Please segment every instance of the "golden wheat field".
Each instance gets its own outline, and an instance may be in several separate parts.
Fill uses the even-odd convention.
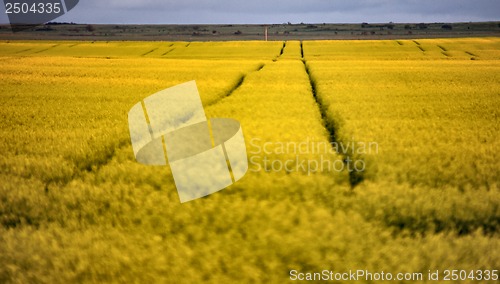
[[[460,38],[405,40],[246,42],[140,42],[0,41],[0,283],[284,283],[300,279],[327,280],[338,283],[497,282],[500,266],[500,38]],[[169,166],[144,166],[134,159],[126,115],[134,104],[160,90],[195,79],[207,117],[228,117],[240,121],[245,139],[249,169],[243,178],[222,191],[181,205]],[[343,277],[363,270],[365,277]]]

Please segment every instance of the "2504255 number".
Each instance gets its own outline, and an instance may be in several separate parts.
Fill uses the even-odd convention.
[[[448,281],[468,280],[479,281],[491,281],[489,280],[495,281],[499,279],[498,270],[444,270],[444,276],[443,280]]]
[[[6,14],[58,14],[62,12],[61,3],[58,2],[54,3],[32,3],[34,4],[24,3],[15,2],[13,3],[6,3],[5,6]]]

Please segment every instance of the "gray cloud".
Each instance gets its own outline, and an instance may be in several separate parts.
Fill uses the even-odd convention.
[[[374,0],[346,1],[342,0],[256,0],[252,1],[224,0],[217,1],[201,0],[166,1],[162,0],[81,0],[77,7],[57,20],[81,23],[129,23],[144,24],[151,23],[155,24],[222,23],[256,23],[309,22],[332,22],[336,23],[343,22],[357,23],[362,22],[405,22],[480,21],[499,20],[500,1],[496,0],[408,0],[404,1]],[[7,22],[3,12],[0,21]]]

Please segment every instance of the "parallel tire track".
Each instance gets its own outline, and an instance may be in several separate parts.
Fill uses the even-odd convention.
[[[54,45],[50,47],[34,52],[31,54],[36,54],[44,52],[56,47],[60,45],[61,44],[58,44]]]
[[[315,100],[321,114],[322,120],[324,126],[328,132],[328,138],[330,144],[342,144],[343,142],[337,134],[337,124],[336,119],[329,114],[327,106],[326,106],[318,93],[317,89],[317,85],[315,80],[312,76],[307,61],[304,57],[304,53],[303,42],[300,43],[301,51],[302,61],[304,65],[305,72],[307,73],[310,83],[312,94]],[[349,182],[352,190],[360,183],[365,179],[363,171],[351,170],[353,171],[349,171]],[[347,169],[349,161],[358,160],[363,158],[361,157],[354,157],[354,153],[345,153],[337,152],[338,155],[342,157],[343,161]]]
[[[141,55],[141,56],[145,56],[157,50],[159,48],[155,48],[151,50]]]
[[[168,54],[174,50],[176,49],[174,48],[171,49],[163,53],[161,56],[164,56]]]
[[[248,75],[254,72],[257,72],[261,70],[265,67],[265,64],[260,64],[256,69],[247,73],[241,75],[239,79],[237,80],[235,85],[225,94],[220,97],[207,105],[208,106],[213,105],[230,96],[243,84],[245,80]]]

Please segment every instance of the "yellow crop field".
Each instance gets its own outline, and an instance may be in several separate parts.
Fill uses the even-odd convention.
[[[442,282],[449,272],[466,274],[463,284],[498,278],[500,259],[500,122],[500,38],[445,39],[340,41],[154,42],[0,41],[0,150],[0,283],[282,283],[302,277],[346,283],[373,283],[383,273],[397,283],[430,282],[437,271]],[[207,117],[233,118],[240,122],[245,139],[249,169],[243,178],[221,191],[181,205],[170,166],[142,166],[134,158],[126,116],[133,105],[157,91],[195,79]],[[362,271],[373,278],[355,279],[343,276]]]

